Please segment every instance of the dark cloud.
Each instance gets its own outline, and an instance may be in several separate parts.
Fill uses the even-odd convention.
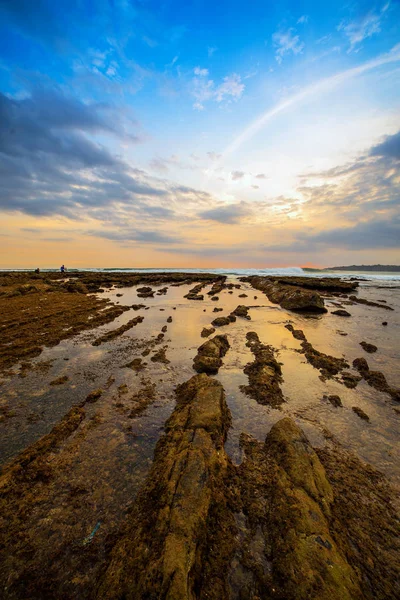
[[[386,137],[383,142],[373,147],[370,151],[370,156],[376,156],[385,157],[393,159],[400,160],[400,130],[398,133]]]
[[[178,244],[184,242],[185,238],[178,236],[168,234],[158,231],[148,231],[131,228],[115,230],[98,230],[85,232],[88,235],[107,239],[113,241],[125,242],[134,241],[132,242],[149,243]]]
[[[202,219],[215,221],[226,224],[235,224],[240,222],[244,217],[249,216],[252,212],[250,208],[247,204],[242,202],[242,203],[228,205],[224,205],[201,212],[199,215]]]
[[[29,97],[17,100],[0,94],[0,210],[25,213],[36,217],[60,216],[77,221],[90,217],[111,227],[126,228],[133,220],[147,232],[164,221],[176,219],[181,207],[208,207],[213,202],[210,195],[192,188],[149,176],[145,171],[128,166],[124,161],[113,155],[93,138],[97,133],[112,135],[125,140],[126,134],[120,119],[112,108],[103,104],[88,105],[64,94],[57,88],[34,90]],[[172,237],[163,235],[159,238],[154,237],[155,242],[171,243]],[[182,213],[180,223],[186,219]],[[131,141],[136,137],[131,135]]]
[[[362,250],[394,249],[399,247],[400,243],[400,217],[393,220],[374,220],[358,223],[351,227],[344,227],[336,228],[314,234],[297,233],[296,240],[290,243],[268,246],[264,247],[266,251],[295,252],[317,252],[329,248],[333,249]]]
[[[231,173],[231,177],[233,181],[238,180],[242,178],[245,174],[244,172],[240,171],[234,171],[232,172]]]
[[[261,173],[259,174],[257,174],[256,177],[258,179],[266,179],[268,178],[265,174]]]

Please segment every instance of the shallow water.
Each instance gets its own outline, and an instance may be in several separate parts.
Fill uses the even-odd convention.
[[[301,330],[317,350],[348,360],[350,366],[355,357],[365,356],[371,369],[382,370],[391,386],[400,387],[398,363],[400,357],[399,338],[400,289],[377,289],[376,284],[361,283],[358,295],[369,300],[385,300],[395,311],[362,305],[342,306],[351,312],[352,318],[343,318],[328,314],[311,318],[286,311],[270,303],[264,295],[244,283],[230,295],[227,289],[220,293],[218,302],[211,301],[207,293],[211,286],[203,288],[204,301],[189,301],[183,297],[193,285],[168,286],[167,294],[144,299],[137,298],[136,287],[109,290],[102,295],[122,305],[145,304],[147,309],[127,311],[113,322],[60,343],[56,348],[45,349],[40,357],[32,362],[36,369],[15,376],[4,380],[0,386],[1,403],[10,409],[12,416],[1,424],[0,453],[2,462],[8,461],[18,452],[50,430],[74,404],[81,402],[92,389],[104,388],[109,377],[116,379],[95,406],[87,408],[89,413],[108,408],[118,394],[118,387],[126,383],[130,393],[137,391],[143,378],[149,378],[156,383],[158,402],[149,407],[141,417],[134,420],[132,433],[121,436],[120,456],[132,453],[132,440],[136,435],[135,448],[143,446],[143,461],[149,461],[164,422],[173,409],[175,386],[193,375],[192,362],[199,345],[205,341],[199,334],[215,317],[229,314],[239,303],[250,307],[251,321],[238,318],[235,323],[219,328],[216,333],[226,333],[231,345],[218,376],[225,389],[233,420],[226,447],[235,462],[240,462],[239,436],[243,430],[262,441],[273,424],[284,415],[293,416],[315,443],[323,443],[323,431],[326,427],[340,442],[395,479],[400,480],[396,431],[398,415],[395,402],[386,394],[375,390],[362,381],[353,391],[334,380],[320,381],[319,372],[306,362],[304,355],[298,353],[300,344],[284,326],[288,321]],[[242,368],[253,358],[245,344],[247,331],[256,331],[262,342],[273,346],[282,365],[285,402],[279,410],[259,405],[256,401],[244,395],[239,388],[248,382]],[[154,349],[167,345],[168,365],[150,361],[153,351],[142,360],[148,364],[140,374],[122,366],[140,356],[147,340],[155,340],[163,325],[168,325],[165,337]],[[144,316],[144,321],[112,341],[93,347],[92,342],[106,332],[118,328],[138,314]],[[106,424],[99,427],[94,444],[102,445],[107,428],[122,427],[119,416],[107,413]],[[337,393],[343,401],[343,408],[335,408],[322,396]],[[367,355],[358,343],[363,340],[376,344],[379,351]],[[352,410],[352,406],[359,406],[370,416],[370,423],[363,422]],[[325,302],[330,311],[345,300],[336,297]],[[48,385],[63,374],[70,378],[64,385]],[[215,306],[223,308],[222,312],[212,313]],[[386,327],[382,326],[383,319],[390,324]],[[143,438],[137,430],[147,432]],[[166,323],[169,316],[173,318],[172,323]]]

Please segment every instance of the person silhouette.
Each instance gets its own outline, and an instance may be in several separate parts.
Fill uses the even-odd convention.
[[[65,267],[63,264],[60,268],[60,272],[63,273],[65,272]]]

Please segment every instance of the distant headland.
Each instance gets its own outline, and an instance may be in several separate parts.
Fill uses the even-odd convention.
[[[400,266],[396,265],[385,265],[378,264],[374,265],[360,265],[340,266],[330,267],[321,270],[328,271],[336,270],[347,271],[358,271],[391,272],[400,272]]]

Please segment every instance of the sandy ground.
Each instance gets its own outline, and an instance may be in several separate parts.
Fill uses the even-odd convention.
[[[15,274],[2,276],[0,291],[0,453],[3,469],[0,480],[0,584],[3,598],[232,598],[398,598],[399,553],[395,504],[400,480],[398,432],[399,330],[400,290],[363,285],[354,294],[382,307],[369,305],[326,291],[321,294],[327,313],[297,313],[281,307],[249,283],[231,279],[217,294],[208,294],[216,278],[195,275],[169,276],[80,275],[76,280],[56,274],[36,277]],[[217,369],[198,378],[192,364],[201,346],[219,335],[226,336],[228,346],[222,353],[212,347],[211,362]],[[240,315],[205,338],[200,334],[214,319],[231,315],[239,305],[247,307],[248,319]],[[366,358],[369,372],[352,367],[354,359]],[[195,376],[192,391],[177,388]],[[364,341],[377,347],[371,354],[359,344]],[[336,310],[348,310],[350,318],[331,314]],[[204,299],[189,299],[194,286],[201,287],[193,293]],[[155,293],[139,292],[146,285]]]

